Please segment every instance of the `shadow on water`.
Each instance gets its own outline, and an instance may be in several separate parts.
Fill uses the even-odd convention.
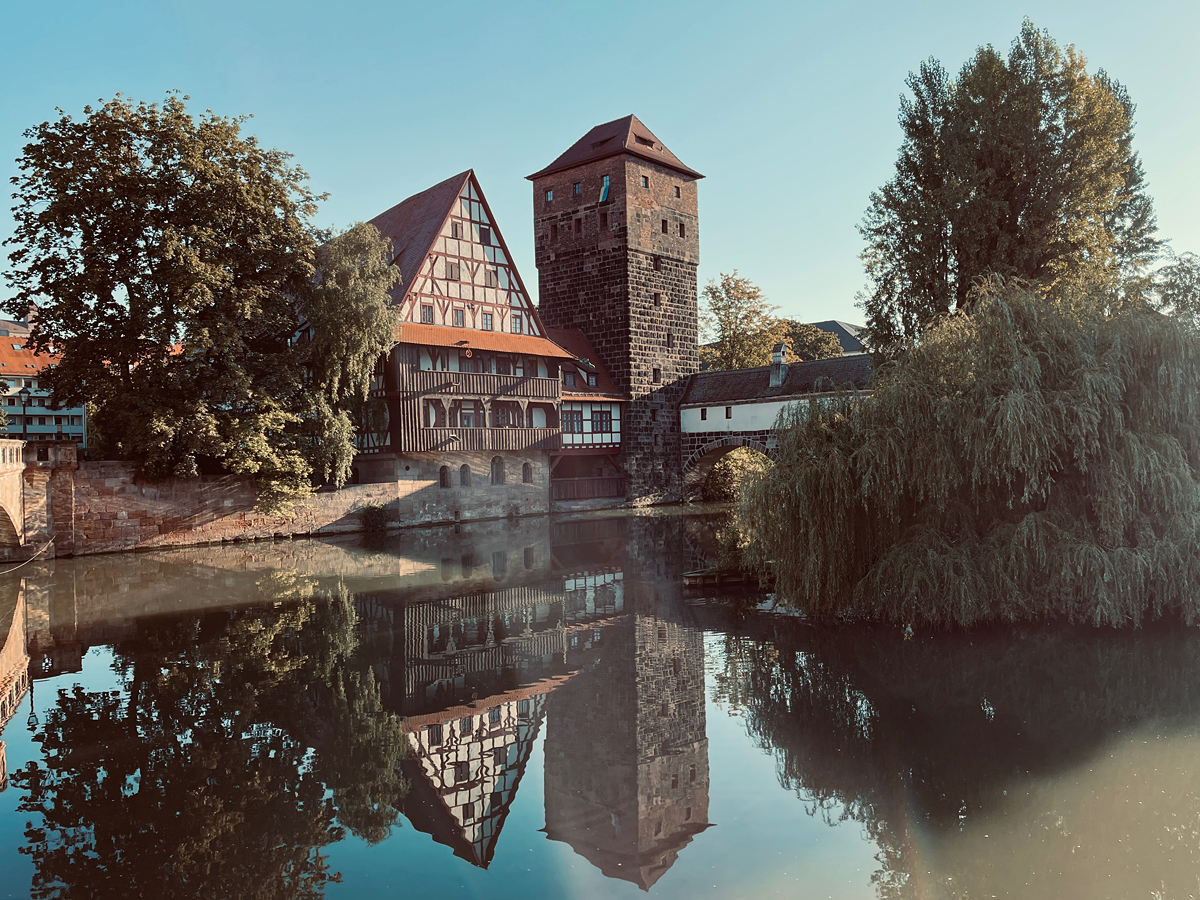
[[[688,600],[680,576],[710,563],[714,544],[702,519],[678,515],[608,516],[483,523],[363,539],[206,548],[52,563],[0,584],[0,729],[34,680],[60,687],[38,723],[35,755],[7,775],[17,792],[36,897],[321,897],[340,877],[328,861],[334,844],[351,834],[373,845],[406,823],[480,870],[503,856],[500,839],[538,744],[542,745],[545,836],[587,861],[589,870],[659,893],[668,870],[704,866],[703,853],[686,849],[710,826],[710,784],[737,775],[711,770],[706,706],[713,701],[740,714],[751,742],[774,757],[778,780],[816,819],[860,829],[878,850],[873,891],[885,898],[1189,896],[1200,872],[1200,768],[1200,633],[1165,626],[1130,632],[1051,628],[920,635],[907,642],[895,630],[817,628],[740,603]],[[72,682],[98,645],[110,647],[118,689],[93,691]],[[766,885],[773,859],[795,856],[795,836],[779,833],[761,852]],[[719,829],[721,841],[761,841],[732,820]],[[521,897],[523,885],[506,882],[495,894]]]

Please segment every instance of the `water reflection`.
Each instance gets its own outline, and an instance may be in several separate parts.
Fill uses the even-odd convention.
[[[697,518],[638,516],[556,521],[533,519],[410,532],[374,547],[355,540],[216,547],[54,563],[0,584],[0,729],[33,684],[62,689],[41,710],[35,749],[7,773],[19,805],[34,897],[322,897],[342,878],[331,858],[344,837],[395,848],[398,827],[423,834],[397,864],[408,873],[439,859],[493,877],[513,827],[520,796],[538,801],[545,839],[592,873],[665,896],[706,864],[717,843],[764,864],[740,889],[752,891],[802,854],[803,831],[764,834],[715,810],[718,785],[740,782],[739,761],[764,751],[773,755],[779,784],[814,818],[869,839],[878,863],[864,887],[882,898],[1189,896],[1200,873],[1200,778],[1192,762],[1200,748],[1200,634],[1166,627],[1132,633],[1055,628],[919,636],[910,642],[891,630],[823,629],[756,611],[734,622],[723,606],[684,597],[680,574],[703,563],[706,538]],[[719,766],[709,739],[711,702],[740,715],[749,739]],[[96,645],[111,648],[117,689],[83,687]],[[485,882],[495,895],[525,896],[537,889],[518,880]]]

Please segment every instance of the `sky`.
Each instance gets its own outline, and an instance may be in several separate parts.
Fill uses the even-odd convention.
[[[956,72],[980,44],[1007,49],[1025,16],[1125,84],[1137,106],[1136,143],[1157,208],[1160,232],[1177,252],[1200,251],[1200,65],[1200,2],[891,3],[699,2],[366,2],[177,2],[173,0],[35,3],[7,0],[0,12],[0,179],[14,176],[25,128],[117,94],[154,102],[173,89],[189,95],[192,111],[254,116],[246,127],[264,143],[288,151],[310,175],[313,190],[329,193],[316,224],[341,227],[370,218],[419,190],[473,167],[525,282],[533,290],[532,186],[524,177],[547,164],[593,126],[634,112],[682,161],[706,175],[700,186],[701,283],[735,269],[760,285],[782,314],[805,321],[863,321],[854,296],[864,287],[858,226],[873,191],[891,178],[901,137],[896,117],[906,75],[931,55]],[[8,199],[0,207],[0,240],[13,232]],[[0,280],[0,298],[13,292]]]

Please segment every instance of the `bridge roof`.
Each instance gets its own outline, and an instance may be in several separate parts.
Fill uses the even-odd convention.
[[[775,400],[815,393],[825,392],[847,385],[860,389],[865,388],[872,374],[871,358],[866,354],[856,354],[806,362],[790,363],[783,384],[777,387],[770,387],[770,366],[736,370],[700,372],[692,376],[681,402],[681,407],[710,406],[757,400]]]

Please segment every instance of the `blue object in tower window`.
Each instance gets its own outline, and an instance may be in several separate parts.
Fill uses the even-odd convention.
[[[600,201],[603,202],[608,199],[610,184],[610,178],[607,174],[602,177],[602,189],[600,195]]]

